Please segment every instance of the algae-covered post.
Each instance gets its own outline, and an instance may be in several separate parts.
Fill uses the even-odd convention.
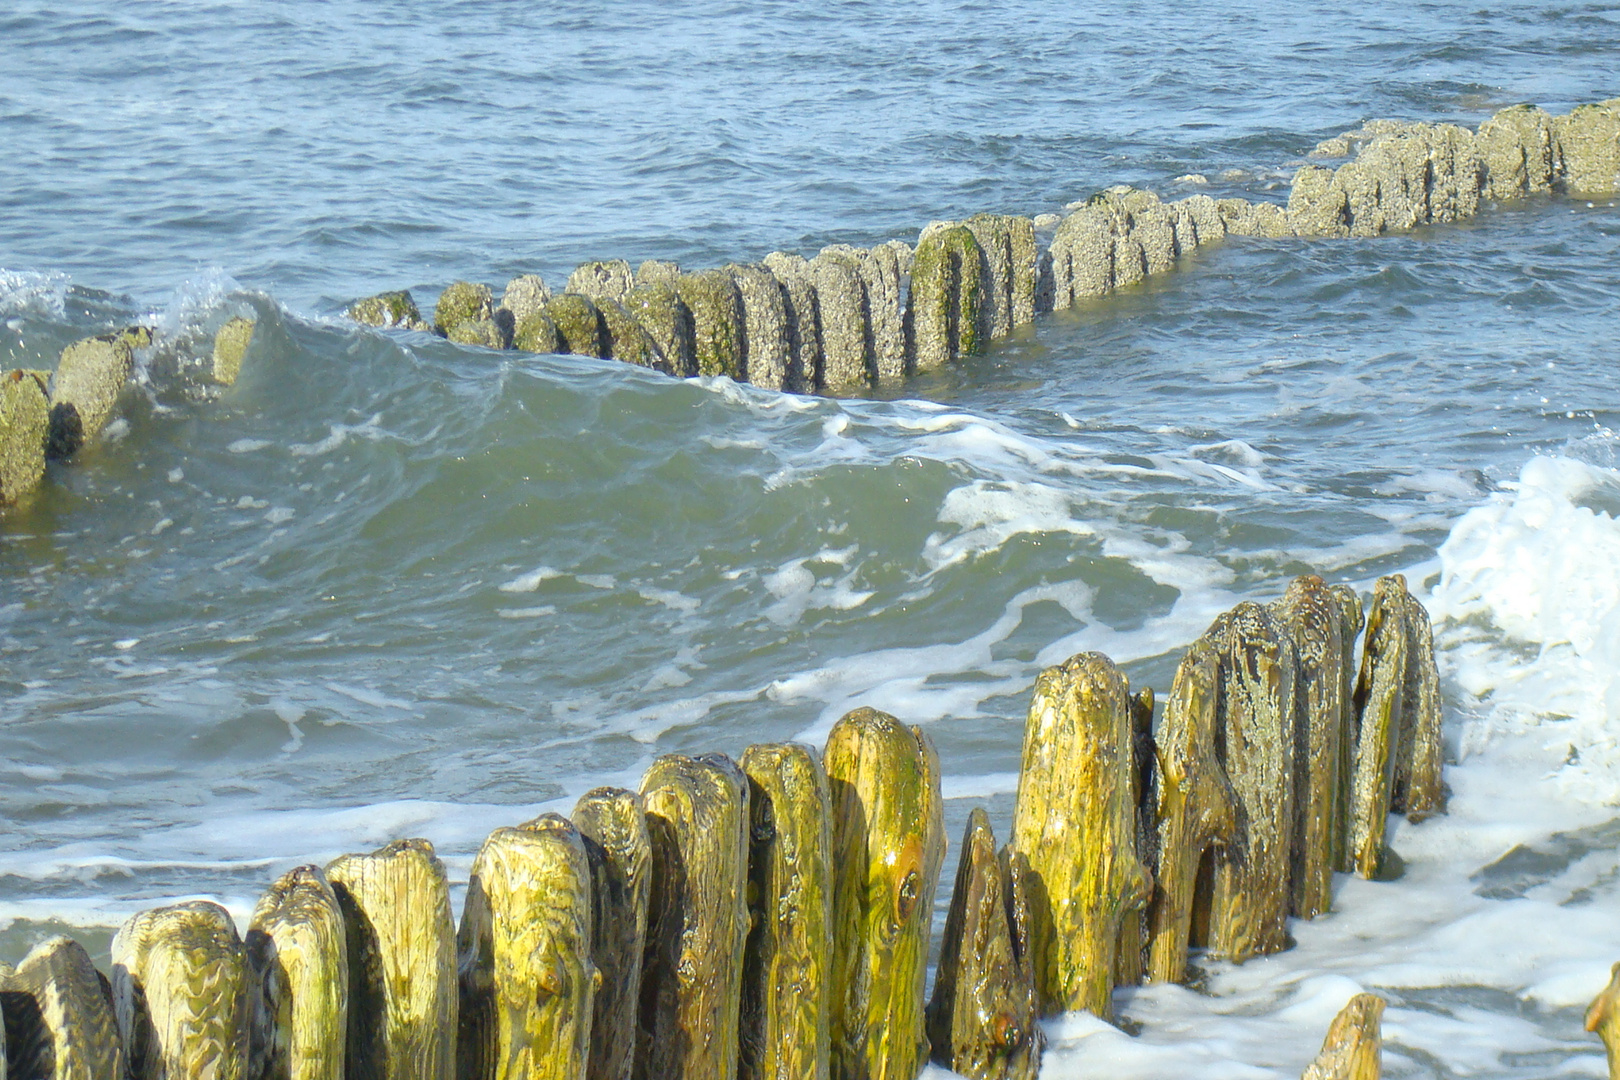
[[[1229,843],[1235,838],[1237,800],[1216,752],[1219,660],[1215,647],[1207,637],[1196,640],[1178,665],[1157,738],[1159,772],[1156,796],[1157,864],[1150,915],[1151,942],[1148,977],[1155,982],[1180,982],[1185,974],[1199,864],[1214,845]]]
[[[866,355],[867,319],[864,303],[864,293],[857,271],[844,256],[829,248],[808,261],[808,273],[817,299],[821,346],[821,386],[836,391],[868,385],[876,376],[876,372],[868,368]]]
[[[117,399],[133,371],[135,351],[152,345],[152,333],[147,327],[137,326],[73,342],[63,350],[49,382],[50,426],[46,455],[57,459],[70,457],[102,430],[110,419]]]
[[[1303,1074],[1303,1080],[1378,1080],[1381,1075],[1381,1039],[1380,1024],[1385,1005],[1384,999],[1372,994],[1361,993],[1354,995],[1332,1022],[1318,1056]]]
[[[1404,583],[1395,576],[1378,579],[1366,618],[1366,637],[1355,699],[1359,720],[1352,792],[1349,845],[1355,871],[1364,878],[1377,877],[1386,860],[1384,840],[1393,789],[1411,644]]]
[[[340,856],[325,869],[344,915],[350,971],[349,1027],[345,1073],[348,1080],[448,1080],[453,1074],[457,1008],[455,933],[446,874],[429,841],[405,838],[370,854]]]
[[[235,316],[228,320],[216,333],[211,356],[211,372],[215,381],[224,385],[233,385],[238,378],[256,327],[256,320],[247,317]]]
[[[69,938],[57,936],[35,945],[12,973],[0,973],[0,999],[4,1005],[5,1021],[0,1050],[9,1063],[9,1075],[16,1080],[121,1080],[125,1072],[122,1047],[112,1007],[104,993],[101,978],[83,947]]]
[[[1136,850],[1136,807],[1133,800],[1131,703],[1127,680],[1110,659],[1098,653],[1084,653],[1040,673],[1034,688],[1026,725],[1011,844],[1028,862],[1030,915],[1030,951],[1043,1013],[1084,1010],[1109,1019],[1120,924],[1124,914],[1147,903],[1151,882]]]
[[[695,373],[701,375],[726,375],[738,381],[746,381],[743,308],[741,295],[732,277],[718,269],[680,275],[675,281],[676,293],[690,313],[693,326]]]
[[[50,408],[45,388],[49,373],[14,369],[0,376],[0,506],[16,503],[35,489],[43,478],[46,466],[46,443],[49,427]]]
[[[250,1080],[250,1063],[253,983],[245,952],[230,915],[216,903],[196,901],[143,912],[132,917],[119,931],[112,944],[112,993],[119,1036],[130,1057],[125,1061],[129,1074],[142,1080],[186,1080],[204,1075],[219,1080]]]
[[[518,828],[498,828],[485,840],[472,866],[462,923],[457,937],[460,1009],[457,1049],[457,1080],[580,1080],[586,1075],[594,999],[599,979],[592,958],[592,878],[584,842],[572,822],[550,813]]]
[[[637,1018],[651,883],[652,851],[643,802],[637,793],[620,788],[602,787],[586,792],[575,805],[572,819],[581,833],[591,865],[595,900],[592,956],[601,980],[593,1008],[588,1080],[630,1080],[635,1056]]]
[[[1399,739],[1391,791],[1391,810],[1405,813],[1412,822],[1420,821],[1444,809],[1442,718],[1438,670],[1434,653],[1432,624],[1422,604],[1405,592],[1403,576],[1393,575],[1401,582],[1408,634],[1406,678],[1402,697]]]
[[[829,1075],[832,943],[831,797],[827,775],[808,747],[787,743],[751,746],[744,753],[740,764],[750,783],[749,903],[752,926],[745,950],[741,1013],[740,1080],[776,1080],[787,1077],[826,1080]]]
[[[909,320],[909,347],[912,366],[919,371],[933,370],[962,356],[980,354],[986,343],[981,312],[984,300],[985,256],[972,230],[956,223],[941,223],[923,231],[913,259],[910,298],[907,313]]]
[[[316,866],[299,866],[281,876],[255,906],[246,940],[248,961],[261,990],[260,1067],[264,1080],[343,1080],[349,989],[349,967],[346,931],[339,901],[322,871]]]
[[[746,897],[749,804],[747,779],[728,757],[717,753],[694,758],[674,754],[657,759],[643,777],[641,792],[645,804],[652,851],[652,884],[642,980],[635,1076],[647,1080],[699,1080],[736,1075],[743,953],[748,924]]]
[[[1032,1080],[1038,1073],[1045,1039],[1038,1022],[1039,1008],[1023,928],[1014,919],[1007,864],[999,859],[989,818],[982,807],[974,807],[966,827],[927,1019],[933,1061],[971,1080]]]
[[[925,733],[875,709],[859,708],[840,719],[829,734],[824,759],[833,799],[833,1002],[831,1026],[831,1074],[834,1080],[913,1080],[929,1056],[924,1026],[924,988],[934,892],[946,849],[938,757]]]
[[[754,385],[777,390],[795,390],[799,388],[796,372],[790,380],[789,362],[791,358],[786,301],[780,283],[765,266],[729,264],[723,269],[735,283],[742,306],[745,365],[749,381]]]

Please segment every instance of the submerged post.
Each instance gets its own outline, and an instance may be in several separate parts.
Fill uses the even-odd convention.
[[[913,1080],[928,1059],[928,1044],[924,1029],[924,988],[934,892],[945,850],[938,757],[924,732],[875,709],[859,708],[840,719],[829,734],[824,757],[833,800],[833,1001],[831,1021],[831,1074],[834,1080]]]

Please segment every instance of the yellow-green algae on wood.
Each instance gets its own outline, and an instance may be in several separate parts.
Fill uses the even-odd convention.
[[[591,865],[594,891],[592,956],[601,979],[593,1010],[589,1064],[586,1075],[592,1080],[629,1080],[633,1072],[636,1047],[636,1030],[651,885],[652,853],[643,800],[637,793],[615,787],[598,787],[581,796],[574,809],[573,820],[581,833]]]
[[[831,795],[827,776],[808,746],[786,743],[749,746],[740,760],[750,786],[749,906],[752,928],[745,947],[738,1077],[748,1080],[825,1080],[829,1076],[832,943]]]
[[[13,369],[0,375],[0,506],[16,503],[37,488],[45,472],[50,408],[45,388],[48,373]]]
[[[211,360],[211,369],[214,380],[224,385],[233,385],[239,376],[247,350],[252,340],[257,320],[242,316],[233,316],[217,332],[214,339]]]
[[[5,1012],[4,1038],[0,1045],[14,1080],[122,1080],[125,1072],[122,1048],[112,1006],[104,994],[101,979],[84,948],[69,938],[56,936],[35,945],[14,971],[0,972],[0,1004]]]
[[[663,368],[662,355],[654,340],[633,314],[618,299],[602,298],[595,302],[602,324],[605,357],[642,367]]]
[[[590,298],[577,294],[566,293],[553,298],[544,309],[544,314],[556,327],[562,341],[561,351],[577,355],[605,358],[608,354],[607,334],[600,312]]]
[[[833,799],[833,1002],[831,1018],[831,1074],[834,1080],[913,1080],[928,1058],[928,1045],[924,1027],[924,988],[934,892],[946,848],[937,753],[925,733],[875,709],[859,708],[840,719],[829,734],[823,757]]]
[[[1211,914],[1211,950],[1235,962],[1287,948],[1294,808],[1296,684],[1294,646],[1285,628],[1267,607],[1246,601],[1218,619],[1208,634],[1216,648],[1220,667],[1217,748],[1238,803],[1238,827],[1234,843],[1223,849],[1216,863]]]
[[[1353,996],[1332,1022],[1318,1056],[1303,1074],[1303,1080],[1378,1080],[1381,1075],[1381,1019],[1385,1006],[1383,999],[1373,994],[1360,993]]]
[[[347,1026],[349,974],[346,931],[338,899],[318,866],[299,866],[282,875],[255,905],[246,941],[248,961],[260,989],[258,1029],[258,1073],[267,1080],[342,1080]]]
[[[1620,963],[1616,963],[1611,970],[1610,982],[1591,1004],[1584,1017],[1585,1031],[1597,1033],[1605,1045],[1610,1080],[1620,1080]]]
[[[1132,780],[1131,802],[1135,810],[1136,853],[1152,879],[1156,875],[1157,843],[1156,814],[1156,749],[1152,729],[1156,695],[1151,687],[1144,687],[1131,696],[1131,719],[1132,733],[1130,769]],[[1125,912],[1121,919],[1115,969],[1115,986],[1139,985],[1146,976],[1148,960],[1148,905]]]
[[[432,329],[423,319],[409,291],[399,290],[385,292],[353,302],[346,311],[347,317],[358,323],[383,328],[395,327],[424,331]]]
[[[910,353],[913,366],[918,371],[933,370],[962,356],[981,354],[986,343],[981,322],[985,257],[972,231],[962,224],[944,223],[923,231],[913,258],[910,297],[908,308]]]
[[[673,283],[668,280],[651,280],[639,283],[624,297],[624,307],[646,331],[656,345],[660,358],[657,368],[677,377],[688,377],[696,374],[694,335],[691,313],[680,299]]]
[[[1391,794],[1391,810],[1406,814],[1410,821],[1418,822],[1444,810],[1446,795],[1442,777],[1443,757],[1442,713],[1438,671],[1434,653],[1432,625],[1425,607],[1406,592],[1403,575],[1393,575],[1401,584],[1408,636],[1408,660],[1401,709],[1401,724]]]
[[[731,276],[718,269],[680,275],[675,281],[677,294],[691,314],[694,332],[695,373],[699,375],[724,375],[739,381],[746,381],[744,342],[744,321],[741,296]]]
[[[819,308],[816,289],[812,278],[809,261],[797,254],[774,252],[765,257],[764,264],[783,286],[789,350],[789,390],[797,392],[812,392],[822,384],[822,353]]]
[[[130,1075],[145,1080],[249,1080],[253,983],[245,952],[230,915],[216,903],[197,901],[141,912],[125,923],[112,941],[112,991],[115,1015]]]
[[[521,327],[526,319],[541,312],[552,297],[551,290],[539,274],[521,274],[511,279],[504,288],[498,310],[504,310],[510,313],[514,327]]]
[[[433,320],[433,329],[438,333],[446,336],[463,322],[490,319],[493,314],[493,302],[492,291],[486,284],[457,281],[447,286],[436,303]]]
[[[1338,596],[1316,575],[1302,575],[1289,584],[1283,597],[1272,606],[1294,644],[1296,656],[1295,777],[1296,820],[1292,876],[1292,914],[1307,919],[1330,909],[1336,846],[1334,831],[1345,816],[1338,803],[1343,791],[1342,768],[1344,742],[1351,737],[1349,703],[1345,696],[1347,651],[1342,640],[1346,622]]]
[[[587,1070],[594,998],[600,979],[592,959],[593,881],[583,839],[571,821],[548,813],[518,828],[498,828],[483,842],[471,869],[463,918],[457,938],[460,1006],[457,1046],[458,1080],[584,1080]]]
[[[1397,575],[1378,579],[1366,617],[1366,636],[1355,700],[1359,720],[1352,789],[1349,844],[1354,871],[1363,878],[1376,878],[1386,863],[1385,835],[1393,791],[1412,638],[1408,630],[1404,580]]]
[[[151,345],[152,335],[147,327],[135,326],[119,331],[80,340],[64,348],[48,384],[50,403],[50,426],[46,451],[47,457],[60,459],[71,456],[101,431],[111,417],[115,404],[133,369],[135,351]]]
[[[1220,658],[1207,636],[1194,642],[1178,665],[1156,741],[1158,773],[1156,797],[1157,863],[1149,915],[1150,937],[1149,979],[1154,982],[1180,982],[1185,975],[1199,865],[1213,846],[1231,842],[1235,835],[1237,798],[1216,755]]]
[[[1030,950],[1043,1014],[1082,1010],[1109,1019],[1120,924],[1126,912],[1142,907],[1150,896],[1150,875],[1136,854],[1136,811],[1131,770],[1133,736],[1128,681],[1110,659],[1099,653],[1083,653],[1041,673],[1035,683],[1025,731],[1011,844],[1027,860],[1031,909]]]
[[[1335,796],[1335,819],[1332,836],[1332,858],[1334,870],[1348,873],[1354,869],[1350,840],[1358,724],[1355,688],[1358,675],[1356,644],[1365,622],[1360,595],[1351,587],[1342,583],[1329,586],[1341,615],[1342,673],[1342,699],[1344,714],[1339,754],[1339,789]]]
[[[349,1023],[345,1072],[346,1080],[448,1080],[453,1075],[457,1006],[455,932],[445,871],[428,840],[398,840],[369,855],[343,855],[327,866],[326,875],[340,903],[345,922],[350,973]]]
[[[1038,1074],[1044,1043],[1033,976],[1021,927],[1014,920],[1007,865],[999,858],[989,818],[982,807],[974,807],[966,827],[926,1021],[933,1061],[971,1080],[1032,1080]]]
[[[746,901],[749,807],[747,778],[724,754],[706,754],[695,758],[672,754],[656,760],[644,776],[641,789],[652,845],[653,865],[635,1075],[646,1080],[706,1080],[732,1077],[737,1069],[743,951],[749,922]]]

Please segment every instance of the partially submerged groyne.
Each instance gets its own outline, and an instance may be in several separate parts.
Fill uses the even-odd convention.
[[[1323,238],[1364,237],[1469,219],[1490,203],[1554,192],[1607,197],[1620,191],[1620,98],[1553,116],[1529,104],[1503,109],[1472,132],[1457,125],[1377,120],[1319,144],[1294,178],[1286,204],[1196,195],[1167,203],[1148,191],[1115,186],[1057,215],[983,215],[925,226],[914,245],[895,239],[868,249],[834,244],[813,257],[775,251],[758,262],[690,272],[663,260],[586,262],[556,294],[538,274],[523,274],[509,281],[498,299],[488,285],[455,281],[441,292],[429,322],[406,291],[385,292],[353,303],[346,314],[361,324],[432,332],[472,346],[611,358],[683,377],[721,375],[770,389],[809,393],[858,393],[977,354],[1042,314],[1066,309],[1169,271],[1200,248],[1229,236]],[[67,458],[106,423],[131,373],[135,351],[153,346],[153,329],[133,327],[79,341],[64,350],[55,372],[22,370],[0,373],[0,505],[17,502],[40,484],[48,458]],[[238,317],[220,328],[208,366],[217,382],[234,383],[253,334],[252,320]]]
[[[987,813],[973,809],[963,839],[931,995],[925,995],[936,888],[946,851],[938,759],[926,731],[865,707],[841,718],[821,752],[795,742],[655,760],[636,791],[600,787],[582,796],[569,819],[553,813],[491,833],[475,857],[458,929],[447,874],[427,840],[411,839],[284,874],[255,906],[245,938],[223,907],[195,901],[138,913],[116,935],[109,982],[69,938],[47,940],[0,980],[0,1002],[13,1077],[419,1078],[423,1080],[805,1078],[809,1080],[913,1080],[930,1059],[975,1080],[1026,1080],[1037,1075],[1044,1045],[1040,1018],[1078,1009],[1109,1019],[1116,986],[1185,980],[1194,950],[1235,962],[1288,948],[1287,921],[1328,911],[1334,871],[1387,877],[1386,815],[1443,813],[1439,696],[1429,619],[1398,574],[1379,580],[1367,604],[1352,589],[1301,576],[1274,603],[1244,603],[1219,618],[1183,656],[1155,726],[1155,691],[1135,688],[1108,657],[1088,652],[1041,673],[1032,692],[1011,834],[999,848]],[[1335,1022],[1308,1077],[1377,1077],[1381,999],[1360,994]],[[1590,1025],[1613,1042],[1612,989],[1594,1005]]]

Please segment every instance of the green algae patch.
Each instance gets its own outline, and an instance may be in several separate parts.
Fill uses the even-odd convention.
[[[360,324],[383,328],[400,328],[424,331],[431,329],[423,319],[409,291],[400,290],[385,292],[355,301],[346,311],[347,317]]]
[[[560,337],[562,347],[557,351],[600,358],[608,356],[607,335],[600,312],[589,298],[575,294],[562,294],[547,304],[544,313],[555,326]]]
[[[691,313],[679,296],[672,278],[641,282],[629,291],[623,302],[626,311],[639,323],[652,339],[660,357],[658,369],[678,377],[696,375],[694,332]]]
[[[442,336],[448,337],[451,331],[465,321],[488,319],[493,318],[493,299],[491,289],[487,285],[458,281],[447,287],[439,298],[434,310],[433,329]]]
[[[913,258],[909,313],[911,317],[910,338],[913,367],[920,371],[935,369],[964,356],[982,353],[986,343],[981,320],[981,307],[984,302],[983,280],[986,275],[984,254],[973,232],[964,225],[948,224],[923,231]]]
[[[746,381],[744,342],[744,320],[740,293],[731,276],[720,270],[708,270],[683,275],[675,281],[677,294],[691,313],[694,331],[694,354],[696,373],[700,375],[724,375],[739,381]]]
[[[647,368],[659,368],[662,360],[660,351],[648,332],[628,309],[616,299],[603,298],[596,301],[605,336],[606,354],[609,358]]]

